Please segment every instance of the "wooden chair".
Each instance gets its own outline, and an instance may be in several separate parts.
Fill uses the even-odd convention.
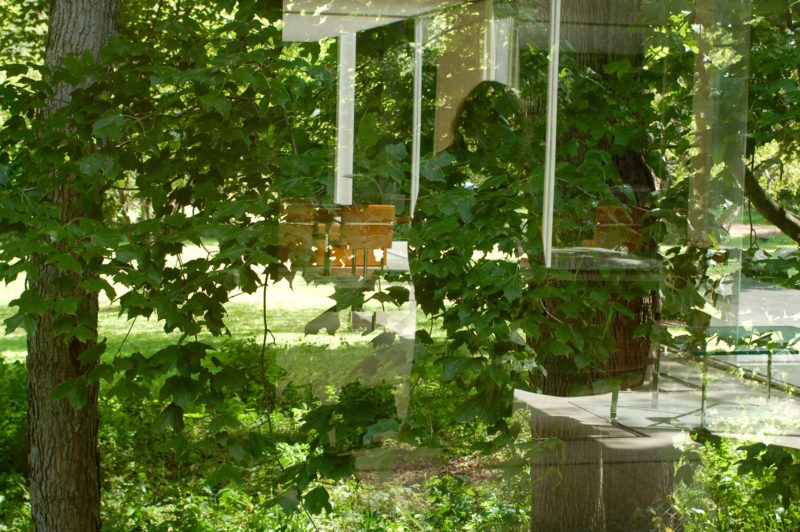
[[[315,213],[315,206],[309,201],[297,200],[287,202],[281,205],[281,211],[279,227],[279,259],[284,262],[290,260],[294,263],[309,263],[313,256],[312,250],[314,245]]]
[[[582,245],[588,247],[598,247],[612,249],[623,247],[633,250],[640,250],[643,246],[641,235],[642,225],[641,221],[642,215],[640,209],[621,206],[599,205],[596,210],[594,234],[592,240],[584,240]]]
[[[341,207],[341,225],[332,230],[330,241],[338,244],[332,248],[331,264],[333,273],[333,267],[337,267],[340,271],[349,268],[351,274],[356,275],[359,269],[365,276],[369,269],[377,269],[385,267],[388,249],[392,246],[395,212],[395,205],[370,204],[372,205],[353,205]],[[375,256],[375,250],[380,250],[383,255],[379,258]]]

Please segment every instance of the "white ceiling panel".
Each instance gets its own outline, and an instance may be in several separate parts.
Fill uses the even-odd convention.
[[[443,8],[449,5],[461,3],[457,0],[284,0],[283,5],[283,39],[287,41],[317,41],[322,39],[336,37],[344,33],[353,33],[380,26],[390,24]]]

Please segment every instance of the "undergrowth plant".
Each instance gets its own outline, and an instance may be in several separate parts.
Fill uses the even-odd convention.
[[[783,531],[796,530],[800,523],[800,508],[795,501],[800,489],[800,457],[796,452],[779,446],[760,443],[748,444],[731,439],[719,437],[702,430],[695,433],[694,438],[702,447],[686,452],[678,466],[676,478],[678,487],[674,496],[675,508],[679,511],[686,530],[766,530]]]

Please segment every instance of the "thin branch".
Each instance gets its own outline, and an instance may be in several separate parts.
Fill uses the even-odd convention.
[[[291,141],[293,149],[293,153],[295,156],[298,155],[298,150],[295,138],[294,131],[293,127],[289,119],[287,111],[285,107],[282,107],[285,122],[287,126],[290,136]]]
[[[265,359],[268,335],[272,335],[273,343],[277,342],[268,325],[267,312],[267,292],[269,280],[269,274],[265,274],[265,279],[263,284],[262,301],[263,336],[260,357],[260,373],[262,384],[264,405],[269,425],[270,433],[274,432],[271,420],[272,407],[273,407],[270,397],[271,388],[266,373]]]
[[[543,301],[539,300],[540,304],[543,309],[548,316],[559,323],[564,323],[564,322],[555,316],[548,310]]]
[[[138,317],[137,315],[132,321],[132,322],[125,336],[121,342],[114,356],[115,359],[120,353],[123,347],[127,341],[135,324]]]

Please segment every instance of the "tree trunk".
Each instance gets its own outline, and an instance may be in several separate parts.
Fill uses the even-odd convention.
[[[577,371],[573,361],[568,358],[555,356],[548,357],[541,361],[541,366],[546,372],[533,372],[530,377],[532,386],[545,394],[563,397],[604,393],[620,388],[628,388],[641,385],[645,377],[645,373],[651,357],[651,343],[649,335],[636,335],[636,329],[643,324],[653,322],[657,313],[658,295],[653,291],[647,294],[636,294],[631,297],[613,296],[611,301],[625,307],[633,313],[632,317],[617,315],[611,322],[607,333],[614,341],[614,347],[607,362],[601,365],[594,365]],[[569,323],[568,319],[556,310],[562,301],[554,299],[545,303],[550,312],[557,318]],[[602,325],[606,323],[608,315],[607,308],[601,308],[591,319],[592,323]],[[577,277],[578,282],[601,284],[602,281]],[[581,328],[580,323],[576,322],[572,327]]]
[[[551,460],[532,464],[532,530],[630,530],[645,529],[647,525],[636,521],[628,506],[630,495],[640,491],[641,510],[670,493],[672,485],[671,463],[639,466],[632,452],[629,464],[625,455],[606,449],[602,440],[589,429],[579,427],[574,419],[538,419],[532,417],[532,433],[542,438],[556,437],[564,442],[564,455]],[[642,383],[650,356],[651,344],[649,336],[636,336],[639,325],[656,320],[659,305],[657,292],[632,288],[630,294],[617,294],[612,299],[632,312],[633,318],[617,315],[609,325],[607,334],[613,338],[615,346],[604,365],[578,371],[571,360],[553,357],[541,361],[547,377],[534,375],[531,382],[546,394],[564,396],[579,393],[607,392],[599,382],[610,377],[609,387],[629,387]],[[562,4],[561,39],[570,43],[580,64],[600,73],[609,62],[627,59],[632,65],[641,65],[644,60],[643,31],[637,20],[641,0],[564,0]],[[631,187],[634,197],[629,207],[638,219],[644,211],[648,195],[656,186],[655,176],[646,163],[646,152],[629,149],[614,156],[613,162],[624,183]],[[605,324],[608,310],[604,308],[584,320]],[[592,272],[577,272],[577,281],[588,283],[604,283],[599,279],[592,279]],[[551,468],[560,466],[560,485],[547,481]],[[644,250],[655,253],[655,241],[641,243]],[[559,317],[556,301],[549,311]],[[586,137],[582,132],[569,132],[576,137]],[[606,459],[614,463],[605,467]]]
[[[787,211],[771,198],[767,192],[760,185],[757,178],[746,168],[744,181],[745,185],[745,192],[752,204],[767,220],[773,224],[787,236],[799,244],[800,244],[800,220],[792,212]]]
[[[554,356],[541,362],[547,373],[547,377],[533,375],[532,384],[546,394],[564,396],[576,393],[592,393],[592,383],[605,377],[627,376],[620,381],[623,387],[635,385],[641,381],[634,374],[643,376],[650,354],[650,336],[635,336],[636,327],[654,320],[658,312],[659,305],[657,292],[642,292],[615,297],[615,302],[628,308],[634,316],[630,318],[619,315],[609,325],[608,334],[615,340],[615,348],[604,366],[577,371],[571,361]],[[626,58],[632,65],[640,65],[644,62],[643,30],[637,19],[640,12],[640,0],[610,0],[602,2],[591,0],[564,0],[562,4],[561,39],[570,43],[580,64],[602,74],[605,65]],[[646,208],[647,197],[655,189],[656,177],[647,164],[645,153],[629,149],[613,157],[613,162],[624,183],[632,188],[635,204],[629,205],[634,219],[641,219]],[[604,323],[607,316],[607,309],[600,309],[597,315],[588,318],[596,323]],[[603,283],[592,279],[592,272],[579,272],[577,277],[586,283]],[[654,254],[656,249],[655,241],[640,243],[643,250]],[[568,132],[576,138],[585,138],[586,133]],[[559,301],[550,305],[556,314]]]
[[[28,280],[28,290],[38,296],[56,301],[71,294],[84,297],[78,311],[82,324],[92,331],[95,339],[84,342],[67,334],[55,334],[53,311],[48,311],[37,318],[36,327],[28,333],[29,442],[30,494],[33,522],[36,530],[83,531],[100,530],[100,482],[97,444],[98,432],[98,387],[96,383],[88,389],[88,400],[81,410],[74,410],[66,398],[54,402],[49,398],[54,388],[64,382],[87,374],[93,366],[81,365],[80,355],[96,342],[98,303],[97,296],[78,289],[79,282],[92,276],[91,271],[80,275],[61,272],[55,265],[45,265],[43,257],[32,257],[32,263],[39,276]],[[111,36],[116,33],[119,10],[119,0],[53,0],[51,5],[46,54],[46,65],[59,67],[67,55],[90,51],[95,57]],[[73,176],[64,176],[61,186],[47,193],[43,200],[60,206],[62,223],[72,222],[86,215],[78,206]],[[73,88],[61,82],[55,89],[55,96],[48,105],[51,113],[69,104]]]

